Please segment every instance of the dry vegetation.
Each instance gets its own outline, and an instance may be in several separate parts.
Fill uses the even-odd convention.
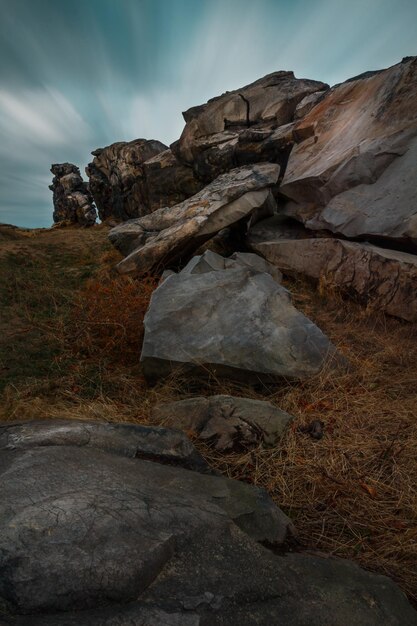
[[[243,388],[212,381],[200,389],[177,377],[151,389],[147,388],[138,364],[142,330],[141,322],[156,281],[150,276],[140,283],[115,275],[112,268],[118,256],[107,243],[104,226],[89,230],[65,229],[12,235],[6,229],[0,230],[0,377],[2,398],[0,420],[7,421],[34,418],[74,418],[151,423],[150,409],[155,402],[194,394],[224,392],[269,399],[297,418],[281,445],[273,449],[257,449],[222,455],[196,442],[209,461],[229,476],[264,486],[278,503],[295,521],[302,547],[354,559],[367,568],[394,577],[413,600],[417,601],[417,374],[416,327],[366,310],[302,281],[289,281],[296,305],[312,318],[331,338],[351,361],[351,371],[336,376],[327,372],[303,384],[284,384],[277,387]],[[324,437],[317,442],[302,430],[315,418],[324,422]]]

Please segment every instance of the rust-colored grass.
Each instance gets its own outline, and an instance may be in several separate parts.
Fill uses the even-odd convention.
[[[0,370],[7,373],[0,409],[0,420],[69,418],[152,423],[151,408],[157,402],[183,398],[194,394],[229,393],[270,400],[296,417],[291,428],[278,447],[222,455],[198,441],[194,442],[210,462],[227,475],[265,487],[277,503],[293,518],[302,547],[354,559],[364,567],[393,577],[415,602],[417,598],[417,327],[374,313],[304,281],[288,280],[295,304],[321,327],[347,357],[352,365],[348,372],[336,374],[326,371],[309,381],[254,389],[217,381],[197,386],[176,376],[150,389],[142,377],[139,361],[143,317],[156,281],[150,276],[140,282],[114,274],[113,267],[119,256],[107,245],[105,229],[48,231],[20,242],[10,241],[8,255],[0,255],[0,263],[13,269],[14,285],[10,293],[10,281],[0,282],[0,292],[8,318],[0,335]],[[315,419],[324,422],[324,437],[319,441],[312,439],[302,428]],[[30,354],[32,368],[23,376],[21,370]],[[44,352],[37,354],[41,340]],[[12,364],[9,356],[13,347]]]

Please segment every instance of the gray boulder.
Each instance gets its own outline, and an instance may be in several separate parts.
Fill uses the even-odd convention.
[[[172,427],[193,432],[201,439],[213,442],[217,450],[222,451],[229,450],[237,446],[252,446],[261,443],[272,446],[276,444],[283,435],[293,417],[269,402],[225,395],[207,397],[197,397],[169,403],[156,405],[153,409],[153,416],[159,422]]]
[[[74,444],[69,433],[53,435],[53,424],[44,430],[46,441],[27,424],[11,426],[15,442],[20,431],[20,447],[2,447],[0,459],[0,607],[2,624],[16,626],[92,626],[132,624],[154,626],[251,626],[255,624],[280,624],[288,626],[323,625],[342,626],[353,623],[363,626],[411,626],[416,624],[416,614],[398,588],[386,577],[368,573],[348,561],[297,554],[278,556],[257,542],[281,543],[292,531],[291,523],[262,490],[236,481],[113,453],[110,447],[106,449]],[[75,441],[79,435],[79,425],[75,423]]]
[[[417,57],[410,57],[386,70],[366,74],[336,86],[326,93],[324,98],[293,128],[295,133],[314,130],[313,136],[296,145],[291,153],[280,191],[290,202],[283,209],[287,214],[300,220],[313,229],[325,229],[350,237],[375,237],[407,241],[417,244],[417,189],[415,184],[417,149]]]
[[[153,380],[165,376],[175,368],[193,375],[206,377],[212,375],[254,382],[264,379],[274,380],[278,378],[303,379],[318,373],[329,360],[336,366],[338,358],[334,347],[324,334],[292,305],[288,291],[276,283],[270,275],[254,271],[248,268],[235,268],[197,274],[181,274],[168,276],[153,294],[144,322],[145,331],[141,357],[144,372],[148,379]]]
[[[281,283],[282,275],[280,271],[273,265],[265,260],[262,256],[252,253],[235,252],[229,257],[224,257],[208,249],[201,255],[193,257],[185,267],[181,270],[180,274],[199,274],[211,271],[216,271],[237,268],[248,268],[260,272],[265,272],[271,275],[277,283]]]
[[[266,203],[271,204],[271,188],[278,180],[279,168],[276,164],[265,163],[257,165],[237,168],[219,177],[197,194],[182,203],[170,208],[165,207],[141,218],[127,222],[112,229],[109,234],[110,241],[120,250],[128,256],[117,265],[120,273],[144,273],[164,265],[185,259],[204,242],[223,229],[249,217]]]

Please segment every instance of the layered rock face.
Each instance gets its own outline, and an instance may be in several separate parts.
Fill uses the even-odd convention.
[[[198,192],[202,186],[194,177],[192,169],[179,162],[166,145],[154,140],[139,139],[129,142],[119,142],[93,152],[95,159],[85,168],[90,181],[90,188],[98,208],[100,219],[105,220],[110,218],[121,221],[142,216],[164,206],[171,206]]]
[[[348,561],[300,553],[278,556],[260,544],[282,546],[293,536],[294,528],[288,517],[274,504],[265,491],[250,485],[207,473],[207,466],[199,467],[198,454],[178,431],[70,420],[11,424],[0,426],[0,600],[1,624],[13,626],[48,626],[138,624],[173,626],[251,626],[255,624],[283,624],[294,626],[331,624],[337,626],[355,623],[365,626],[414,626],[417,616],[399,589],[388,578],[367,572]],[[169,464],[174,458],[177,468]]]
[[[313,229],[325,229],[350,237],[374,237],[413,242],[417,247],[417,188],[415,184],[417,155],[417,58],[406,58],[400,63],[388,69],[348,81],[331,89],[325,96],[295,127],[295,133],[314,128],[314,135],[293,148],[279,192],[292,201],[284,206],[284,212],[298,219]]]
[[[97,215],[89,189],[88,184],[84,182],[80,174],[79,168],[70,163],[64,163],[60,164],[52,164],[51,171],[54,175],[53,182],[49,187],[53,193],[53,200],[54,208],[53,217],[54,223],[62,223],[60,222],[79,224],[82,226],[90,226],[95,223]]]
[[[247,86],[212,99],[207,104],[191,108],[183,114],[186,124],[179,141],[171,146],[178,158],[192,166],[198,177],[207,182],[224,172],[239,165],[263,161],[272,161],[284,165],[294,139],[291,126],[284,126],[293,121],[297,106],[307,96],[327,89],[329,85],[316,81],[295,78],[292,72],[281,71],[273,73]]]

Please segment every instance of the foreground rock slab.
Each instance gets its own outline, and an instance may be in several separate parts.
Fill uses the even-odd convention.
[[[166,425],[195,433],[200,439],[213,442],[217,450],[224,451],[243,446],[252,446],[261,442],[271,446],[276,444],[284,433],[293,417],[275,406],[269,402],[225,395],[206,397],[197,397],[169,403],[156,405],[153,409],[153,416]]]
[[[51,171],[54,175],[53,182],[49,187],[53,194],[53,200],[54,208],[53,217],[54,223],[67,223],[78,224],[82,226],[91,226],[95,224],[97,215],[91,194],[89,190],[88,184],[83,181],[78,167],[70,163],[52,164]]]
[[[410,626],[416,623],[416,614],[398,588],[387,578],[368,573],[348,561],[297,554],[277,556],[257,542],[281,543],[291,531],[291,523],[263,491],[242,483],[124,455],[111,449],[78,444],[81,424],[74,421],[75,436],[65,422],[65,435],[60,424],[49,423],[40,432],[38,423],[1,426],[0,477],[0,610],[2,625],[39,626],[142,624],[163,626],[251,626],[255,624],[279,624],[297,626],[330,624],[338,626],[354,623],[360,626]],[[102,440],[106,426],[102,425],[98,439]],[[118,428],[109,431],[111,440]]]
[[[147,216],[121,224],[110,231],[109,239],[124,254],[129,255],[117,265],[120,273],[145,273],[155,268],[185,259],[204,242],[223,229],[245,218],[249,217],[266,203],[270,203],[271,188],[278,180],[279,166],[268,163],[237,168],[219,177],[193,197],[171,208],[167,207],[158,210]]]
[[[417,255],[378,247],[367,243],[353,242],[326,237],[311,238],[303,227],[286,226],[275,219],[267,221],[270,227],[261,223],[255,226],[248,238],[251,247],[271,263],[286,273],[300,273],[323,281],[327,286],[335,286],[373,308],[411,322],[417,321]]]
[[[417,57],[409,57],[393,67],[377,72],[368,73],[332,88],[295,127],[296,134],[314,128],[314,135],[293,148],[280,190],[290,201],[285,208],[286,213],[304,222],[309,228],[329,230],[348,237],[371,236],[412,242],[417,246],[417,188],[415,184],[417,149]]]
[[[292,305],[288,291],[274,280],[269,274],[257,272],[247,268],[235,268],[199,274],[185,273],[169,276],[154,292],[144,321],[145,331],[141,360],[145,374],[151,381],[165,376],[175,369],[200,377],[218,376],[254,382],[264,379],[274,380],[278,378],[303,379],[318,373],[328,363],[334,366],[338,359],[335,348],[319,328]]]

